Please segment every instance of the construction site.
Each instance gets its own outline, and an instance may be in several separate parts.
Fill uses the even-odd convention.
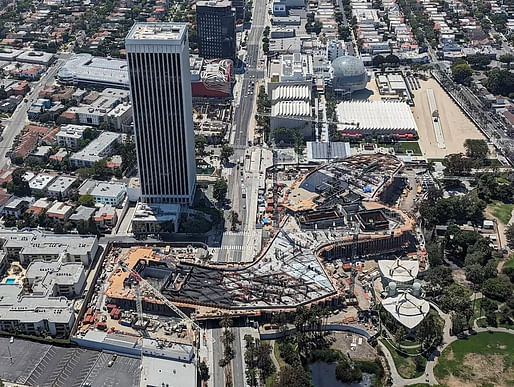
[[[380,203],[381,194],[389,187],[403,167],[403,163],[393,156],[379,154],[355,156],[298,173],[288,184],[280,183],[281,191],[274,194],[281,212],[273,214],[275,221],[252,263],[234,266],[210,264],[202,257],[209,252],[205,246],[175,247],[163,244],[158,246],[128,245],[112,245],[103,263],[93,297],[79,325],[78,334],[83,336],[90,330],[122,334],[138,337],[148,335],[157,339],[173,342],[194,343],[197,334],[196,325],[201,320],[218,320],[226,316],[236,317],[251,317],[266,323],[276,312],[292,312],[301,305],[325,304],[336,310],[344,310],[346,314],[339,316],[346,321],[357,318],[357,309],[366,310],[374,304],[373,281],[379,271],[377,260],[399,257],[418,261],[421,271],[425,266],[423,247],[416,239],[416,222],[397,208]]]

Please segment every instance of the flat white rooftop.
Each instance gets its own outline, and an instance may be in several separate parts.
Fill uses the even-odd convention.
[[[366,101],[343,101],[337,107],[337,115],[339,122],[349,122],[360,125],[358,126],[363,129],[390,130],[406,130],[417,131],[417,126],[409,105],[404,102]],[[353,128],[353,125],[342,124],[339,126],[346,130],[349,127]]]
[[[157,40],[174,40],[181,41],[183,37],[187,32],[185,23],[135,23],[125,38],[128,40],[150,40],[148,41]]]

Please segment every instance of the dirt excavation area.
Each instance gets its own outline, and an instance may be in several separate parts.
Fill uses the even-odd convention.
[[[453,153],[465,153],[465,149],[463,144],[466,139],[486,139],[475,125],[467,117],[453,101],[450,97],[434,79],[430,79],[426,81],[420,80],[420,89],[413,90],[415,107],[412,109],[418,129],[420,147],[426,158],[434,158],[439,159]],[[435,129],[433,116],[434,104],[439,116],[435,121]],[[442,129],[442,142],[439,134],[439,144],[436,135],[437,128]],[[429,101],[429,95],[431,96],[432,102]]]

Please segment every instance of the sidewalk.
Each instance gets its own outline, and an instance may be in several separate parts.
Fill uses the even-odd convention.
[[[428,383],[431,385],[437,385],[439,384],[434,374],[434,369],[440,355],[447,346],[459,339],[458,337],[450,335],[451,324],[452,324],[450,316],[441,311],[437,305],[430,303],[431,306],[438,312],[440,316],[445,322],[443,330],[443,340],[441,345],[431,354],[430,358],[427,362],[424,374],[418,378],[408,379],[402,377],[398,372],[391,354],[388,349],[380,342],[378,344],[382,350],[390,368],[392,382],[393,386],[407,386],[420,383]],[[514,334],[514,331],[506,328],[496,328],[492,327],[482,328],[477,327],[475,320],[474,331],[478,333],[483,332],[500,332]]]

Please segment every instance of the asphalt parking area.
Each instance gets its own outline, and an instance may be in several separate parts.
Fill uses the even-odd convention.
[[[140,359],[132,358],[118,355],[112,367],[108,367],[108,363],[112,358],[112,354],[75,347],[62,347],[39,343],[15,338],[12,344],[10,338],[0,337],[0,379],[25,385],[43,387],[81,387],[87,382],[94,387],[138,387],[140,375]]]
[[[139,386],[140,372],[140,359],[131,358],[118,355],[111,368],[107,365],[112,358],[112,354],[102,353],[99,357],[87,378],[84,382],[90,383],[92,387],[122,387]]]
[[[10,343],[10,338],[6,337],[0,337],[0,379],[23,384],[24,384],[37,364],[44,358],[52,346],[48,344],[42,344],[18,339],[14,339],[13,343]]]

